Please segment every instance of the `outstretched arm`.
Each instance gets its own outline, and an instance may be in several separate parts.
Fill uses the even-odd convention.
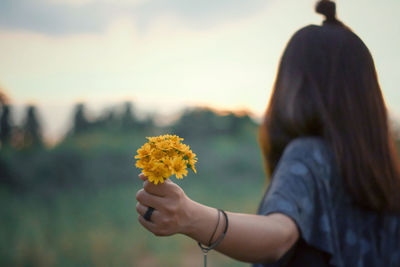
[[[208,245],[208,241],[214,230],[217,224],[218,214],[216,209],[198,203],[188,198],[180,187],[169,180],[162,184],[156,186],[147,181],[145,177],[141,173],[140,177],[144,182],[144,188],[139,190],[136,197],[138,201],[136,208],[139,214],[138,220],[144,227],[158,236],[166,236],[178,233],[184,234],[203,244]],[[216,250],[235,259],[248,262],[272,262],[276,261],[280,258],[292,247],[299,237],[299,232],[296,225],[291,218],[279,213],[272,214],[267,216],[235,213],[227,212],[229,220],[229,227],[226,235],[224,239],[216,248]],[[225,224],[224,216],[221,216],[217,231],[212,241],[213,243],[223,231]],[[152,215],[150,222],[145,220],[143,216],[149,206],[155,209]]]

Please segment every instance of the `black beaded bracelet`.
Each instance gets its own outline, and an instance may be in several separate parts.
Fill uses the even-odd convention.
[[[207,253],[211,250],[215,248],[215,247],[219,245],[224,238],[227,232],[228,228],[228,217],[226,213],[222,209],[218,209],[218,210],[220,213],[221,211],[225,218],[225,227],[223,232],[219,237],[214,243],[207,247],[203,246],[199,241],[198,244],[201,249],[203,253]],[[217,226],[218,228],[218,223]]]

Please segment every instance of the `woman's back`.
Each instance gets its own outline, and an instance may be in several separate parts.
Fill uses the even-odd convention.
[[[302,137],[294,140],[288,144],[273,175],[272,182],[260,206],[259,214],[283,213],[290,217],[296,222],[301,234],[300,240],[278,263],[263,266],[318,266],[400,266],[400,215],[394,215],[364,210],[354,203],[344,184],[334,159],[334,154],[329,146],[323,139],[315,137]]]

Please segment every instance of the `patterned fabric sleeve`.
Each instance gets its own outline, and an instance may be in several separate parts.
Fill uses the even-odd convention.
[[[323,141],[315,138],[301,138],[293,141],[287,146],[273,175],[272,181],[260,206],[259,214],[267,215],[273,213],[282,213],[293,219],[298,227],[301,237],[307,244],[327,253],[333,256],[335,254],[334,235],[334,230],[332,226],[332,216],[329,198],[330,190],[328,185],[330,177],[330,170]]]

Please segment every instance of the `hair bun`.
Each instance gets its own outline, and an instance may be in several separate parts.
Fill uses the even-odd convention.
[[[324,15],[326,17],[326,21],[336,21],[336,3],[329,0],[320,0],[317,4],[315,9],[317,13]]]

